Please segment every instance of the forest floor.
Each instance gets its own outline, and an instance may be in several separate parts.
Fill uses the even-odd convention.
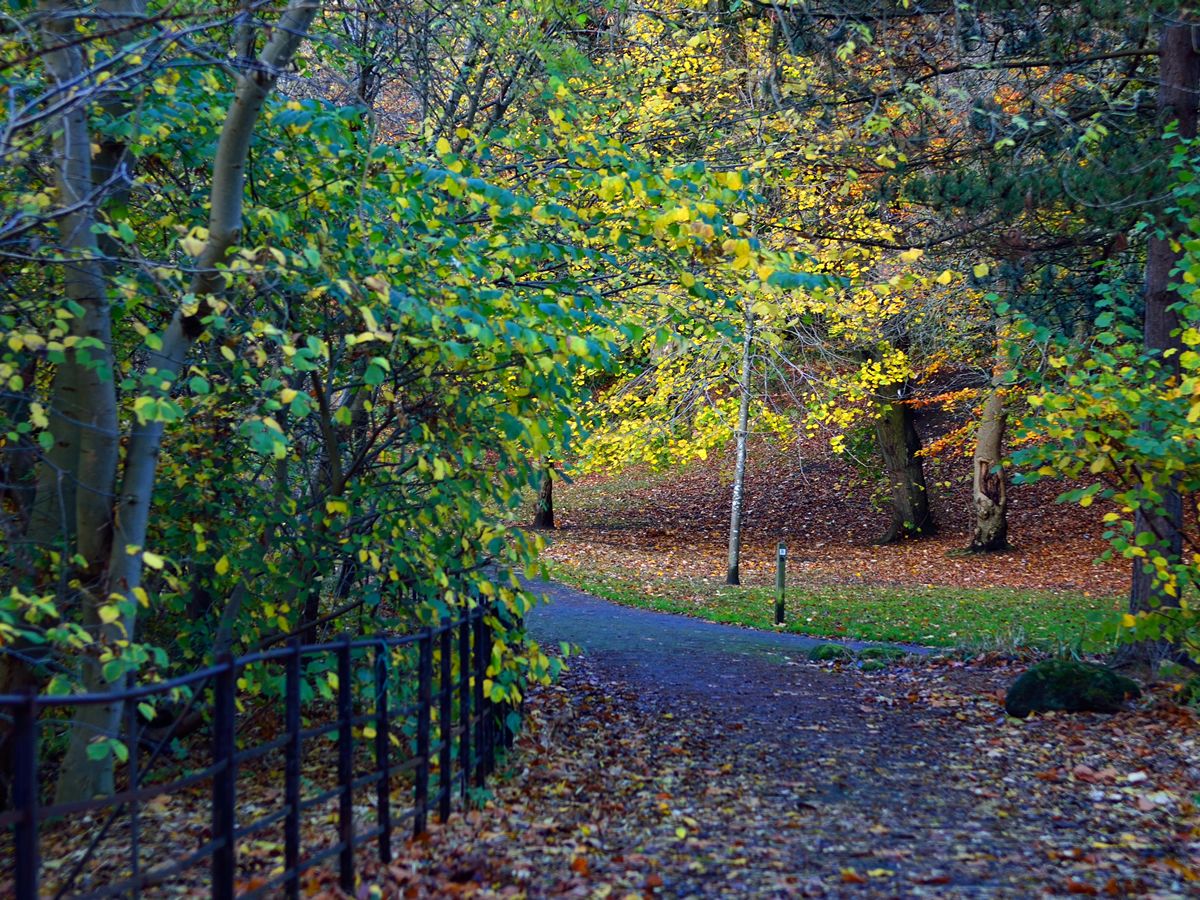
[[[1043,715],[1020,721],[1005,716],[1002,696],[1029,658],[1012,650],[1026,637],[1080,638],[1088,614],[1117,610],[1128,579],[1127,563],[1094,561],[1104,551],[1102,509],[1055,504],[1062,483],[1015,486],[1010,495],[1011,552],[981,557],[958,554],[969,538],[969,462],[957,458],[928,464],[927,477],[940,532],[931,538],[880,548],[872,542],[887,526],[872,477],[807,441],[786,452],[751,445],[741,589],[724,590],[730,461],[719,456],[676,472],[584,477],[556,491],[558,524],[546,555],[555,573],[626,603],[621,608],[554,585],[551,604],[531,618],[531,631],[543,642],[573,641],[585,648],[560,683],[534,692],[512,767],[487,806],[411,845],[408,859],[380,873],[370,888],[398,896],[650,897],[654,896],[971,897],[1105,896],[1170,898],[1200,895],[1200,728],[1195,711],[1175,704],[1174,684],[1158,684],[1119,715]],[[627,606],[643,606],[764,627],[778,540],[788,546],[789,628],[819,634],[971,645],[954,622],[988,633],[1003,652],[917,656],[874,673],[847,663],[809,663],[802,635],[717,625]],[[1041,621],[1066,623],[1064,632],[1031,633]]]
[[[1005,717],[1000,698],[1017,670],[1008,658],[924,658],[869,674],[849,665],[809,663],[802,637],[756,632],[607,604],[553,585],[553,604],[536,612],[530,628],[541,641],[581,641],[585,652],[559,684],[535,692],[511,768],[487,806],[434,831],[363,889],[389,896],[1029,897],[1062,895],[1188,897],[1200,890],[1200,729],[1194,712],[1174,704],[1164,685],[1117,715],[1044,715],[1021,722]]]
[[[1009,487],[1010,552],[979,555],[959,553],[970,542],[971,460],[955,456],[926,460],[926,478],[938,534],[883,547],[873,542],[886,531],[888,519],[878,477],[829,452],[822,440],[804,439],[784,451],[756,439],[750,442],[743,519],[744,540],[741,570],[745,584],[773,582],[777,541],[788,545],[790,577],[806,584],[936,585],[959,587],[1007,587],[1113,597],[1128,588],[1128,562],[1094,562],[1106,548],[1102,518],[1108,507],[1098,503],[1086,509],[1055,501],[1070,486],[1055,480]],[[637,469],[615,476],[589,475],[560,486],[555,496],[557,524],[548,558],[593,571],[634,570],[648,576],[725,578],[732,463],[732,450],[679,469],[656,473]]]
[[[556,493],[557,524],[545,555],[556,577],[609,599],[747,625],[764,626],[770,585],[774,584],[777,541],[787,545],[790,628],[821,634],[980,647],[1073,643],[1085,632],[1088,619],[1118,610],[1130,576],[1127,560],[1096,562],[1105,549],[1102,503],[1087,508],[1054,502],[1069,486],[1056,481],[1009,487],[1010,551],[996,554],[964,554],[970,535],[970,460],[950,456],[925,463],[937,535],[880,547],[874,542],[888,524],[878,478],[829,452],[818,440],[803,440],[786,451],[752,440],[747,475],[740,590],[725,590],[731,461],[724,453],[679,470],[657,473],[635,470],[615,476],[590,475],[561,486]]]

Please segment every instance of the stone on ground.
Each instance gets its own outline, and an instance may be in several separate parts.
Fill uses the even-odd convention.
[[[812,648],[808,655],[809,660],[814,661],[830,661],[852,659],[855,653],[849,648],[841,644],[825,643]]]
[[[1036,664],[1020,676],[1008,690],[1005,703],[1008,714],[1022,719],[1032,712],[1058,711],[1075,712],[1091,711],[1100,712],[1117,712],[1128,698],[1140,696],[1140,689],[1137,683],[1105,667],[1068,659],[1051,659]]]

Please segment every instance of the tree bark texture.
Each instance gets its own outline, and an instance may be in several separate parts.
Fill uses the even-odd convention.
[[[1157,105],[1160,123],[1164,126],[1175,120],[1180,138],[1195,138],[1197,129],[1198,92],[1200,88],[1200,55],[1197,51],[1200,29],[1188,22],[1174,21],[1163,27],[1159,42],[1160,69]],[[1148,241],[1144,293],[1145,304],[1144,343],[1146,350],[1159,351],[1180,347],[1177,316],[1170,308],[1180,297],[1170,288],[1171,272],[1178,259],[1169,235],[1152,235]],[[1157,486],[1163,497],[1162,509],[1142,507],[1134,514],[1137,535],[1149,533],[1153,536],[1152,546],[1169,558],[1177,560],[1181,552],[1182,498],[1171,484]],[[1179,603],[1154,582],[1153,569],[1134,559],[1129,604],[1131,612],[1135,613]],[[1143,662],[1152,666],[1165,648],[1144,644],[1123,655],[1125,662]]]
[[[732,495],[726,584],[740,585],[740,556],[742,537],[742,524],[751,381],[753,354],[753,318],[747,313],[742,354],[739,387],[740,392],[734,478]]]
[[[97,608],[108,601],[105,572],[112,545],[112,493],[118,465],[118,416],[111,333],[111,314],[99,247],[93,227],[96,223],[91,138],[85,103],[73,103],[61,113],[54,141],[55,182],[63,214],[58,220],[64,292],[82,311],[71,319],[70,331],[87,350],[68,349],[56,370],[52,386],[51,405],[63,430],[60,445],[44,460],[37,484],[48,492],[36,505],[34,538],[40,541],[53,532],[56,545],[73,548],[82,565],[74,572],[81,589],[68,589],[67,603],[79,608],[82,625],[95,635],[103,630]],[[113,792],[112,762],[89,759],[86,750],[93,737],[113,734],[115,725],[102,706],[78,708],[72,727],[73,737],[60,775],[60,794],[75,800],[96,793]],[[52,80],[66,92],[83,77],[87,64],[83,49],[75,41],[75,8],[71,3],[44,2],[43,42],[47,70]],[[88,691],[105,685],[98,661],[90,655],[83,657],[80,676]]]
[[[1008,546],[1006,479],[1001,463],[1007,415],[1001,390],[994,386],[989,394],[982,410],[973,462],[973,498],[974,528],[969,550],[973,552],[989,552],[1005,550]]]
[[[930,508],[920,451],[921,443],[915,425],[912,409],[900,396],[899,386],[890,386],[878,406],[876,424],[876,434],[890,487],[892,519],[891,524],[879,543],[886,544],[904,539],[933,533],[935,525]]]

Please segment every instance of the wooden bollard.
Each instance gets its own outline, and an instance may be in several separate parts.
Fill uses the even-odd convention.
[[[785,593],[786,571],[786,548],[783,542],[779,542],[777,552],[775,615],[775,625],[783,625],[785,620]]]

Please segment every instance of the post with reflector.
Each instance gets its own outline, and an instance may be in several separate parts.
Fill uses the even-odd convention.
[[[785,620],[785,604],[786,558],[787,551],[784,542],[779,542],[777,552],[776,591],[774,618],[776,625],[783,625]]]

